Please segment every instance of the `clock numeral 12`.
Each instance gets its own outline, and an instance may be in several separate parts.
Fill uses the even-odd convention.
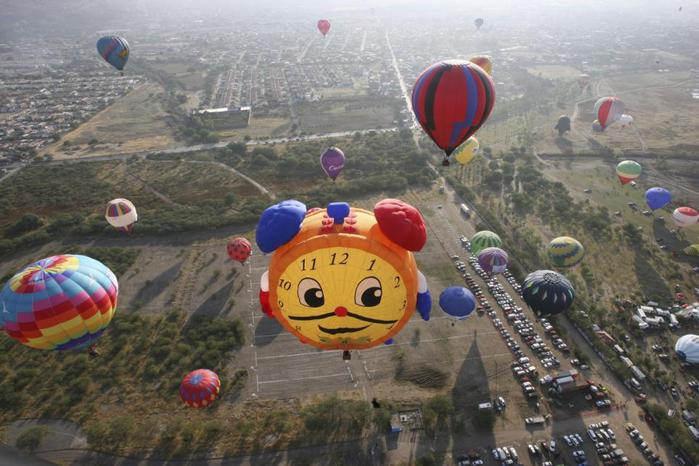
[[[342,258],[340,262],[336,262],[337,257],[337,253],[332,253],[331,256],[331,261],[330,265],[346,265],[349,255],[348,253],[343,253],[341,254]]]

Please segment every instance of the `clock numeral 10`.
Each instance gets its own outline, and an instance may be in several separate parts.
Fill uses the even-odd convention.
[[[309,270],[313,270],[312,271],[316,270],[316,259],[314,258],[312,258],[309,263],[310,266]],[[301,262],[301,269],[302,271],[306,271],[306,268],[307,264],[306,259],[303,259]]]
[[[290,290],[291,286],[291,282],[283,279],[282,277],[279,282],[279,287],[287,291]]]

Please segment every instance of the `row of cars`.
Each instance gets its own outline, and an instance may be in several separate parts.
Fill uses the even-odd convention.
[[[515,448],[510,446],[510,447],[505,446],[492,449],[492,455],[494,460],[499,462],[503,465],[512,465],[519,464],[519,457],[517,452]]]
[[[479,265],[476,257],[470,256],[469,262],[474,270],[486,283],[489,292],[495,299],[505,314],[506,318],[520,336],[523,341],[539,359],[542,365],[546,369],[554,369],[560,367],[560,361],[552,352],[541,336],[540,337],[534,329],[533,324],[525,315],[521,306],[517,305],[515,301],[498,281],[494,278],[489,276]],[[515,291],[521,290],[521,286],[511,274],[506,271],[505,276],[506,280],[511,284]],[[565,348],[567,351],[567,344]]]
[[[627,423],[625,426],[626,431],[633,442],[652,466],[664,466],[664,462],[662,461],[657,453],[653,452],[645,441],[644,437],[632,423]]]
[[[606,420],[600,423],[590,424],[587,432],[589,437],[594,444],[597,453],[603,465],[608,466],[622,466],[629,464],[629,459],[625,455],[623,450],[616,445],[616,436]]]

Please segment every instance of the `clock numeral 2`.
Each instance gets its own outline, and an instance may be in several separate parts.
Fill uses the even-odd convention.
[[[310,269],[308,270],[316,270],[316,259],[314,258],[313,257],[310,261]],[[302,271],[306,271],[306,259],[303,259],[301,262],[301,269]]]
[[[395,276],[394,279],[394,288],[399,288],[400,286],[401,281],[400,276]]]
[[[291,282],[283,279],[280,279],[279,286],[280,287],[285,290],[290,290],[291,286]]]
[[[331,261],[330,265],[346,265],[349,255],[348,253],[343,253],[341,254],[342,260],[341,258],[340,262],[336,262],[337,257],[337,253],[332,253],[331,256]]]

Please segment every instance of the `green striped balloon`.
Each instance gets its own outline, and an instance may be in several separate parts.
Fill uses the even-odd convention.
[[[555,267],[571,267],[580,263],[583,259],[585,252],[583,245],[577,240],[573,238],[565,236],[561,236],[554,239],[550,242],[547,248],[547,255]]]
[[[490,231],[485,230],[476,233],[471,239],[471,250],[472,254],[477,255],[484,249],[490,247],[499,247],[502,245],[502,241],[500,237],[495,233]]]

